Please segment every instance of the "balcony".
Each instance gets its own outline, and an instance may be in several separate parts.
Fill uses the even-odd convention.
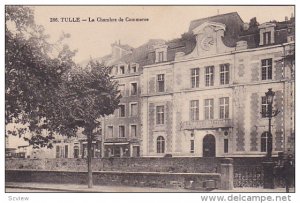
[[[137,138],[133,138],[121,137],[123,138],[117,137],[113,137],[115,138],[105,138],[105,142],[108,143],[126,143],[128,144],[130,142],[139,142],[139,139]]]
[[[233,127],[233,123],[232,119],[216,119],[212,120],[207,120],[191,121],[187,121],[182,123],[182,129],[186,130],[199,129],[206,129],[223,128],[228,128]]]

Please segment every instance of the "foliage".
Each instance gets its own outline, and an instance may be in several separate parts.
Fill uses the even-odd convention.
[[[28,140],[31,145],[38,146],[46,146],[49,141],[54,138],[54,134],[58,133],[64,136],[75,136],[78,127],[88,127],[92,129],[97,126],[97,118],[112,113],[119,103],[119,93],[117,89],[117,83],[113,82],[112,78],[109,74],[110,68],[104,66],[96,62],[91,61],[86,68],[77,67],[73,60],[76,52],[71,50],[65,45],[61,45],[64,38],[69,36],[64,34],[58,42],[54,44],[50,44],[43,27],[35,24],[34,19],[33,11],[30,7],[14,6],[5,6],[6,23],[5,30],[5,93],[5,117],[6,125],[10,123],[17,123],[27,125],[30,132],[33,136]],[[23,130],[18,132],[6,131],[9,135],[16,135],[24,132]],[[48,131],[47,136],[42,135],[44,131]]]

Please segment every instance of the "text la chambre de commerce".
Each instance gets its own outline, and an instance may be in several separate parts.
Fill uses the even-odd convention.
[[[145,18],[141,17],[138,18],[134,17],[116,17],[118,18],[110,17],[88,17],[84,18],[80,17],[50,17],[49,20],[50,22],[57,23],[61,22],[62,23],[74,23],[87,22],[91,23],[98,22],[102,23],[119,22],[148,22],[149,20],[149,18]]]

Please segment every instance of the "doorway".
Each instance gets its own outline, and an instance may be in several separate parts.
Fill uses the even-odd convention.
[[[203,157],[215,157],[216,155],[216,148],[215,137],[213,135],[209,134],[207,134],[203,139]]]

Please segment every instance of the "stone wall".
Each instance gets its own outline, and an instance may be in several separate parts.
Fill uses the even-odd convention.
[[[112,158],[94,159],[92,166],[94,171],[107,171],[142,172],[168,172],[191,173],[210,173],[217,172],[219,167],[220,159],[216,158],[200,158],[174,157],[172,158]],[[72,171],[87,171],[87,166],[86,159],[6,159],[6,170],[13,169],[47,170],[55,171],[59,170]]]
[[[146,187],[157,187],[162,188],[175,187],[191,189],[204,189],[221,188],[221,175],[216,173],[172,173],[150,172],[93,172],[93,185],[114,185]],[[48,183],[71,184],[87,184],[87,172],[55,171],[46,171],[24,170],[6,170],[6,182],[37,182]],[[206,183],[210,182],[209,183],[213,182],[213,185]]]

